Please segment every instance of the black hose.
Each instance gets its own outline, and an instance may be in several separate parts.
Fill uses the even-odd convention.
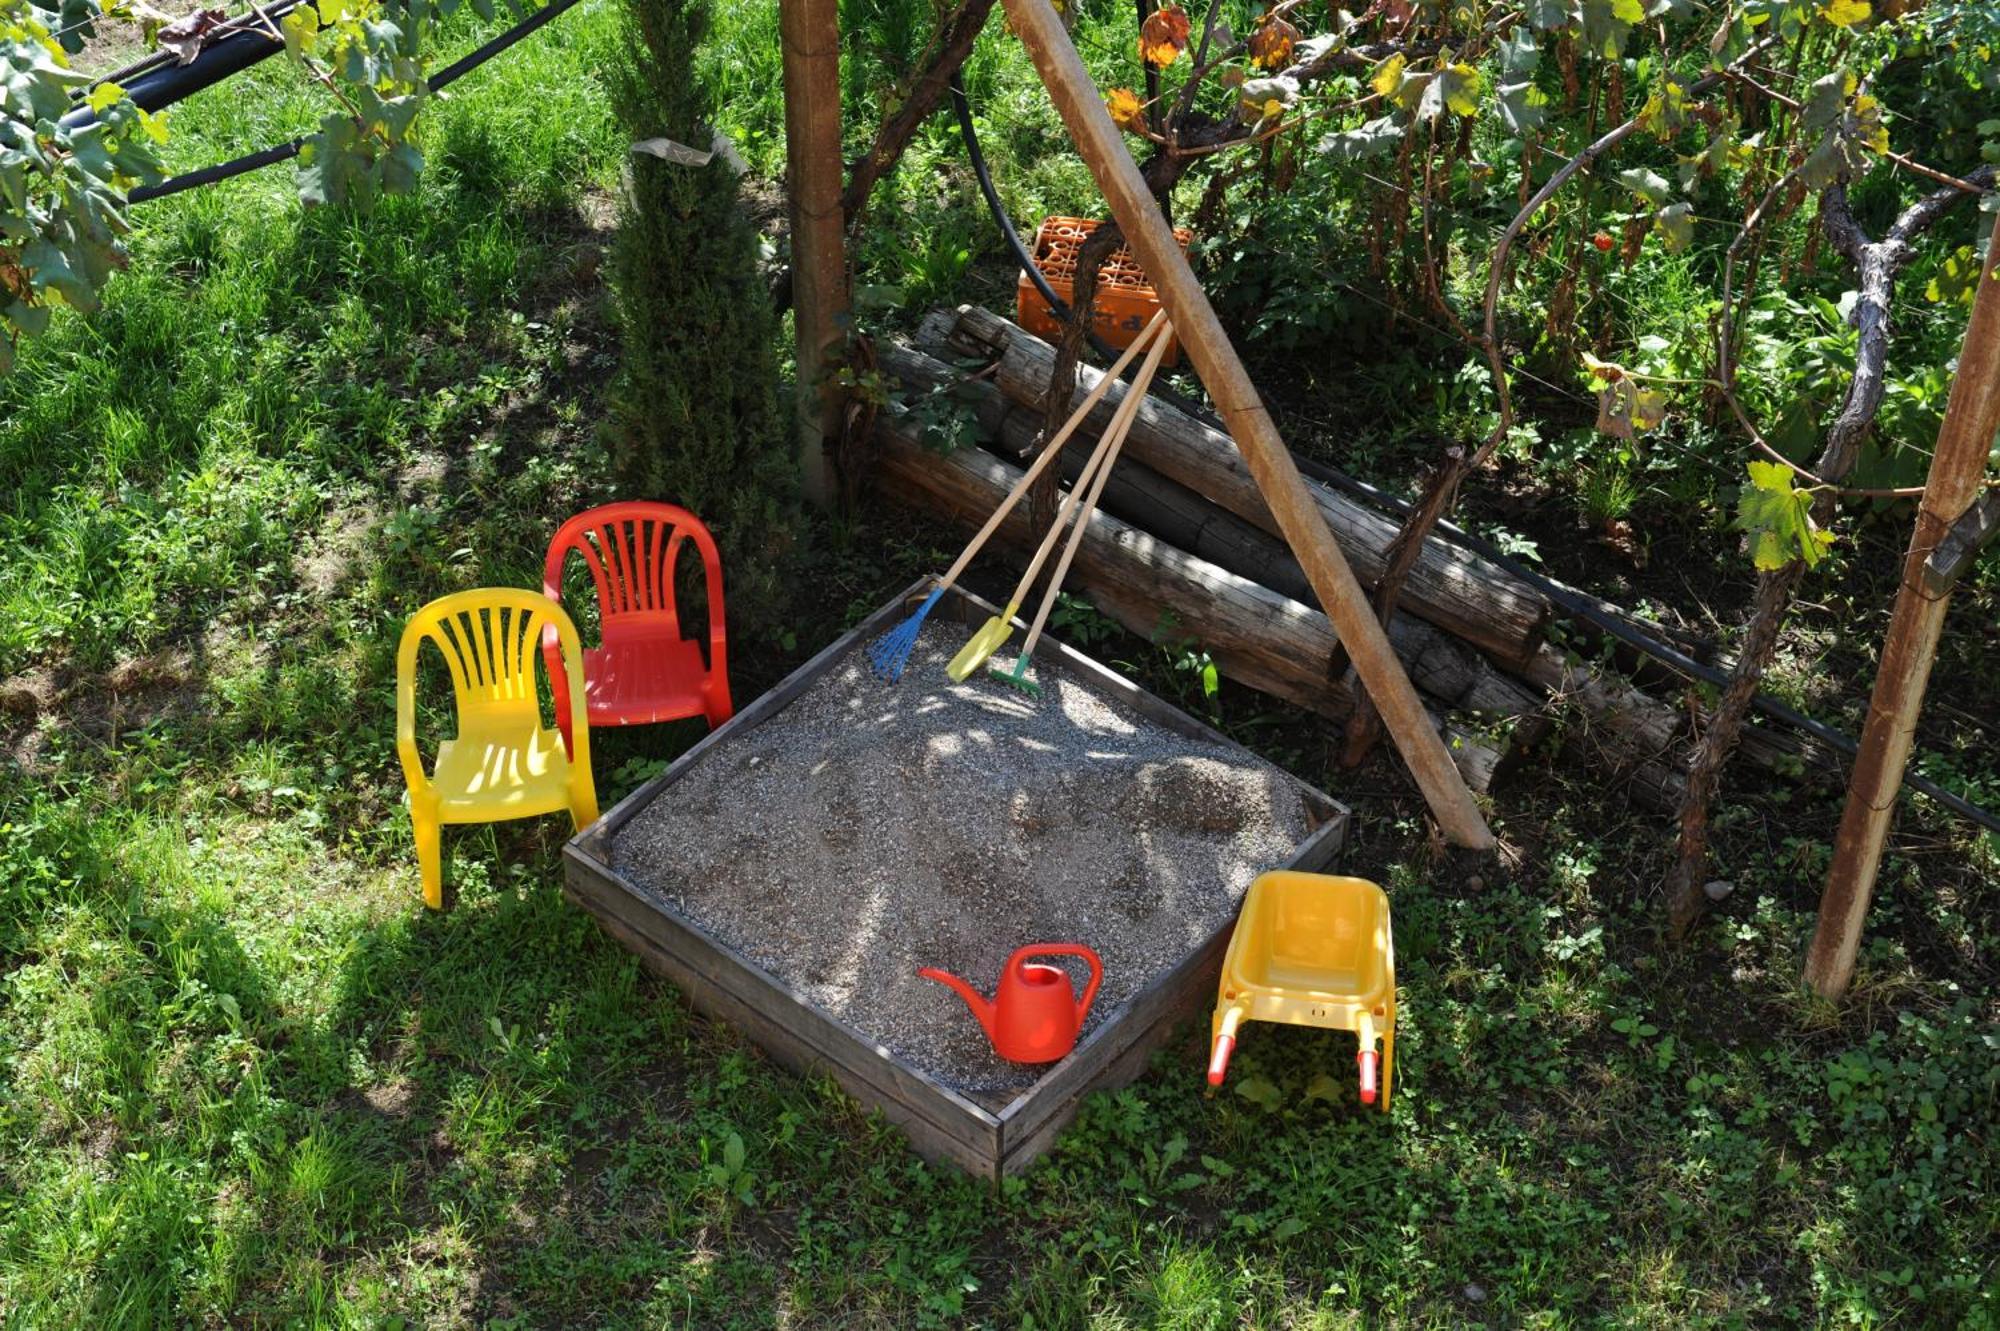
[[[128,196],[128,202],[145,202],[228,179],[297,156],[306,141],[300,137],[220,164],[177,176],[156,185],[136,187]],[[433,94],[490,60],[580,2],[580,0],[550,0],[549,4],[429,78],[427,85]]]
[[[125,85],[126,96],[144,110],[158,111],[245,70],[284,49],[284,43],[260,28],[247,28],[232,33],[202,50],[193,62],[186,64],[172,63],[141,73]],[[78,129],[96,122],[96,112],[86,104],[67,112],[59,123],[65,129]]]
[[[1038,267],[1015,227],[994,186],[973,121],[960,70],[953,70],[950,81],[950,89],[968,160],[990,213],[1022,271],[1027,275],[1058,321],[1067,323],[1071,307],[1056,294]],[[1115,359],[1117,353],[1099,338],[1093,330],[1087,330],[1086,336],[1094,352],[1106,360]]]
[[[1596,598],[1534,572],[1486,541],[1442,519],[1433,529],[1444,540],[1491,562],[1536,590],[1561,610],[1683,674],[1721,688],[1729,683],[1729,675],[1634,627],[1630,622],[1601,608]],[[969,161],[993,218],[1020,265],[1061,321],[1068,318],[1068,306],[1057,297],[1040,273],[1002,205],[987,168],[959,73],[954,72],[950,86]],[[1757,711],[1810,736],[1851,757],[1859,751],[1858,741],[1760,692],[1752,695],[1751,706]],[[1335,468],[1294,455],[1300,467],[1317,480],[1405,517],[1413,510],[1409,502]],[[1902,784],[1992,831],[2000,832],[2000,817],[1906,769]],[[1220,418],[1204,406],[1161,385],[1151,392],[1214,429],[1227,430]],[[1092,348],[1108,359],[1113,353],[1092,333]]]

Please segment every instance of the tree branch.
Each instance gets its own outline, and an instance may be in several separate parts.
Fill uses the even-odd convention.
[[[874,185],[897,163],[920,125],[933,112],[946,91],[953,74],[964,64],[996,0],[962,0],[940,27],[934,57],[912,85],[904,102],[883,120],[868,151],[850,165],[849,180],[840,200],[849,232],[859,224]]]

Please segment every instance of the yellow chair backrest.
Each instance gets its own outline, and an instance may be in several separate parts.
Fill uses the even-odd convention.
[[[448,595],[426,604],[409,619],[400,642],[397,671],[397,736],[399,755],[413,790],[428,784],[415,738],[416,665],[423,642],[432,642],[444,658],[453,683],[459,729],[485,715],[540,709],[536,666],[543,632],[552,627],[558,639],[567,682],[574,746],[570,761],[588,771],[588,740],[580,638],[574,623],[558,603],[538,593],[516,588],[481,588]]]

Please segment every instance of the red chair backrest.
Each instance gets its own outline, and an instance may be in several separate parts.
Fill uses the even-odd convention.
[[[663,615],[672,631],[679,633],[674,570],[684,541],[693,541],[705,569],[711,639],[723,632],[724,611],[720,556],[710,531],[695,515],[676,505],[649,501],[628,501],[601,506],[576,515],[563,524],[551,541],[545,564],[543,594],[560,602],[564,566],[572,553],[582,556],[596,587],[601,626],[629,614]]]

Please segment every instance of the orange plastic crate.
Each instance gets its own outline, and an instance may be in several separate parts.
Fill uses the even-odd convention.
[[[1120,247],[1101,270],[1094,300],[1094,331],[1107,344],[1121,349],[1130,345],[1160,308],[1157,293],[1127,245]],[[1100,223],[1093,220],[1056,216],[1045,219],[1038,228],[1033,247],[1033,260],[1052,290],[1066,303],[1072,300],[1079,248]],[[1054,343],[1060,336],[1062,326],[1025,271],[1017,279],[1017,320],[1024,328]],[[1179,362],[1179,341],[1170,335],[1163,362],[1170,367]],[[1192,233],[1177,227],[1175,236],[1184,254]]]

